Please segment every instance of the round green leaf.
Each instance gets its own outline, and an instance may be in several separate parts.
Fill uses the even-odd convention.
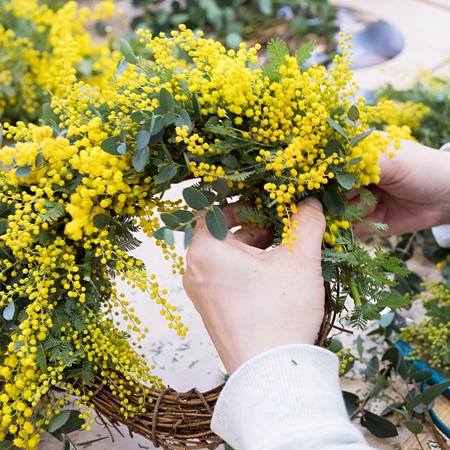
[[[356,105],[352,105],[349,110],[347,115],[350,120],[355,122],[356,121],[358,120],[359,116],[359,111]]]
[[[356,181],[355,177],[353,174],[345,172],[338,172],[337,171],[336,176],[338,182],[343,188],[347,190],[351,190],[353,187]]]
[[[140,131],[135,134],[135,145],[137,150],[141,150],[145,148],[148,144],[150,140],[150,133],[147,131]]]
[[[99,229],[102,229],[112,221],[111,217],[105,214],[96,214],[98,215],[94,216],[93,221],[94,225]]]
[[[326,208],[337,215],[341,216],[345,214],[345,204],[342,198],[338,192],[334,188],[329,188],[323,192],[323,202]]]
[[[381,417],[367,410],[364,410],[364,415],[361,419],[361,425],[366,428],[375,436],[381,438],[396,437],[398,433],[396,426],[388,420]]]
[[[345,405],[348,415],[350,415],[356,411],[358,409],[360,402],[359,396],[355,394],[347,391],[342,391],[343,396],[345,404]]]
[[[227,34],[226,38],[226,42],[227,46],[233,49],[237,49],[242,41],[243,41],[242,35],[236,32],[231,32]]]
[[[24,178],[30,175],[32,170],[31,166],[25,165],[27,166],[22,166],[17,168],[16,171],[16,176],[19,178]]]
[[[173,246],[174,244],[174,236],[173,231],[167,228],[164,228],[164,240],[169,246]]]
[[[161,219],[165,224],[168,228],[173,229],[177,228],[180,224],[180,219],[174,215],[165,213],[162,213],[161,215]]]
[[[3,318],[8,321],[12,320],[14,316],[15,310],[15,304],[14,302],[10,302],[3,312]]]
[[[120,39],[119,44],[119,48],[125,59],[127,61],[132,64],[137,64],[138,61],[135,54],[128,41],[124,39]]]
[[[329,157],[335,154],[339,155],[344,153],[344,148],[342,144],[339,140],[335,138],[331,138],[326,145],[324,149],[324,152],[327,157]]]
[[[417,422],[416,422],[407,421],[403,422],[404,426],[412,433],[416,435],[421,433],[422,432],[424,428],[423,425]]]
[[[329,349],[331,352],[336,353],[340,351],[343,347],[343,345],[341,341],[335,338],[332,338],[331,343]]]
[[[430,387],[423,392],[422,395],[423,396],[422,400],[424,404],[428,405],[447,389],[450,387],[450,381],[446,381],[446,382],[441,383]]]
[[[180,210],[172,213],[172,215],[177,217],[180,221],[182,223],[186,223],[193,219],[194,218],[194,214],[190,211],[184,210]]]
[[[161,108],[168,112],[173,113],[175,108],[175,101],[173,96],[167,89],[163,88],[160,90],[159,97],[159,104]]]
[[[54,432],[63,426],[68,420],[71,414],[71,411],[67,410],[66,410],[57,415],[52,418],[48,426],[47,430],[50,434]]]
[[[144,148],[137,151],[136,152],[133,157],[133,166],[136,171],[139,172],[143,171],[149,160],[150,155],[150,151],[148,146],[144,147]]]
[[[171,180],[176,174],[177,173],[177,169],[175,165],[171,164],[172,165],[165,166],[163,167],[155,181],[156,184],[161,184]]]
[[[118,136],[113,136],[106,139],[100,145],[103,150],[108,153],[113,155],[117,155],[121,154],[117,151],[117,148],[121,139],[120,135],[116,135]]]
[[[188,206],[195,210],[202,210],[210,206],[208,199],[202,192],[196,189],[192,188],[185,188],[182,194],[185,201]]]
[[[37,155],[35,159],[35,166],[38,170],[39,169],[42,167],[44,160],[44,158],[42,152],[40,151]]]
[[[222,211],[216,205],[212,208],[214,209],[207,212],[205,218],[206,224],[208,229],[213,236],[219,240],[223,240],[227,236],[228,230],[228,226],[226,218]]]
[[[127,151],[127,147],[125,143],[121,143],[117,148],[117,153],[121,155],[125,155]]]

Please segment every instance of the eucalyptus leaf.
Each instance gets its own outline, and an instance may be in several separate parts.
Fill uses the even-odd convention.
[[[193,93],[191,98],[194,114],[194,115],[198,120],[202,120],[201,106],[195,93]]]
[[[194,188],[185,188],[182,194],[185,201],[187,205],[193,209],[198,211],[203,210],[209,206],[210,204],[207,197],[203,193]]]
[[[117,153],[121,155],[125,155],[127,152],[127,145],[125,143],[121,143],[117,148]]]
[[[430,379],[434,373],[430,370],[418,370],[420,371],[415,371],[409,374],[409,378],[410,380],[414,380],[417,382],[421,382]]]
[[[353,414],[358,408],[360,403],[360,399],[359,399],[358,395],[355,394],[347,391],[342,391],[342,393],[344,400],[348,416],[349,415]]]
[[[422,432],[424,428],[422,424],[418,422],[406,421],[404,421],[403,424],[410,432],[416,435],[421,433]]]
[[[360,113],[359,112],[358,107],[357,109],[356,105],[352,105],[349,110],[347,114],[348,118],[352,121],[356,122],[359,118]]]
[[[133,157],[133,168],[138,172],[142,172],[147,164],[149,160],[150,155],[150,151],[148,146],[145,147],[137,151],[136,152]]]
[[[178,218],[181,223],[186,223],[190,221],[195,217],[193,213],[191,211],[183,210],[179,210],[174,212],[173,211],[172,215]]]
[[[381,390],[385,384],[386,383],[386,379],[384,375],[380,375],[382,376],[379,376],[374,385],[369,395],[371,398],[375,397]]]
[[[44,160],[43,154],[42,151],[39,151],[35,159],[35,163],[34,163],[36,168],[39,169],[43,166]]]
[[[119,47],[121,52],[125,59],[125,60],[131,64],[137,64],[138,61],[136,56],[128,41],[125,39],[120,39],[119,43]]]
[[[398,432],[396,426],[388,420],[381,417],[367,410],[363,410],[363,415],[360,422],[362,426],[366,428],[375,436],[379,438],[383,438],[394,437],[398,435]]]
[[[336,178],[338,182],[343,188],[347,190],[351,190],[356,182],[356,179],[354,175],[350,173],[346,172],[337,172],[336,174]]]
[[[112,221],[111,217],[105,214],[98,214],[94,216],[93,221],[94,225],[99,229],[102,229],[106,227],[106,225],[107,225],[112,222]]]
[[[66,410],[61,412],[57,415],[52,418],[46,430],[50,433],[52,433],[64,426],[69,419],[71,415],[71,411],[70,410]]]
[[[174,164],[170,164],[163,167],[161,171],[159,173],[155,181],[156,184],[161,184],[169,181],[174,178],[177,172],[177,168]]]
[[[331,138],[326,145],[324,149],[324,152],[327,157],[329,157],[335,154],[339,155],[344,152],[344,148],[342,144],[339,140],[335,138]]]
[[[64,440],[62,450],[70,450],[70,441],[68,440]]]
[[[120,135],[116,135],[118,136],[113,136],[106,139],[101,143],[100,147],[106,152],[113,155],[117,155],[121,154],[117,151],[117,146],[118,148],[120,141],[121,143],[121,139]]]
[[[220,240],[224,240],[228,233],[228,226],[226,218],[224,214],[221,209],[214,205],[213,209],[207,212],[205,218],[206,224],[208,229],[213,236]]]
[[[407,411],[411,411],[415,409],[421,402],[422,404],[422,394],[417,394],[417,395],[410,399],[405,406],[405,407]]]
[[[27,177],[31,174],[32,168],[31,166],[27,165],[19,167],[16,170],[16,176],[19,178],[23,178]]]
[[[135,134],[134,139],[135,137],[135,145],[137,150],[141,150],[145,148],[149,143],[150,139],[150,133],[147,131],[140,131]]]
[[[355,146],[366,137],[370,135],[374,130],[375,132],[375,128],[370,128],[372,129],[367,130],[364,132],[353,138],[352,138],[350,142],[352,146]]]
[[[160,107],[164,109],[167,112],[173,113],[175,109],[175,101],[173,96],[167,89],[163,88],[160,90],[159,97],[159,103]]]
[[[348,135],[346,131],[342,128],[343,127],[329,117],[325,120],[327,120],[328,124],[346,139],[348,139]]]
[[[163,213],[161,215],[161,219],[167,227],[173,230],[177,228],[180,224],[180,219],[176,216],[171,214]]]
[[[341,216],[345,214],[345,204],[339,193],[337,192],[335,188],[329,188],[323,192],[322,200],[326,208],[337,215]]]
[[[427,405],[428,405],[433,401],[440,395],[450,387],[450,380],[445,382],[432,386],[425,390],[422,394],[422,402]]]
[[[8,321],[12,320],[14,316],[15,310],[15,304],[14,302],[10,302],[3,311],[3,318]]]

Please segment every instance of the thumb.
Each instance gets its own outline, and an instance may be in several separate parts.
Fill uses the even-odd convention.
[[[320,251],[326,224],[322,205],[319,200],[313,197],[309,197],[297,204],[297,213],[293,215],[291,219],[298,222],[297,228],[294,230],[294,234],[297,236],[294,245],[294,253],[301,254],[312,257],[320,256]]]

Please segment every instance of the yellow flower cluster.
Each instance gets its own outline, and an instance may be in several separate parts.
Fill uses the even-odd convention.
[[[114,14],[114,5],[112,0],[106,0],[97,5],[94,12],[85,7],[78,9],[76,1],[66,2],[56,11],[46,5],[39,4],[38,0],[5,0],[0,3],[0,44],[2,55],[0,63],[0,115],[4,116],[3,121],[34,120],[40,117],[42,105],[50,100],[49,90],[58,95],[59,82],[58,84],[59,68],[57,62],[62,57],[67,58],[67,51],[71,54],[71,61],[77,71],[77,77],[93,84],[105,87],[108,77],[113,75],[117,64],[107,45],[93,45],[91,38],[83,26],[90,21],[111,18]],[[76,48],[67,48],[67,36],[71,36],[77,44]]]
[[[18,122],[14,125],[4,124],[4,134],[17,142],[0,150],[0,160],[9,166],[9,172],[0,176],[1,218],[6,218],[8,227],[0,228],[0,275],[4,288],[0,293],[0,307],[19,325],[8,334],[9,344],[1,355],[0,378],[6,388],[0,399],[0,431],[16,434],[15,446],[35,449],[41,429],[59,411],[60,403],[51,400],[51,386],[58,385],[80,397],[79,405],[88,420],[93,376],[100,375],[111,391],[119,396],[124,416],[131,417],[140,411],[128,403],[121,377],[134,382],[138,393],[141,381],[160,386],[162,381],[148,374],[149,367],[135,349],[146,334],[129,304],[118,291],[113,280],[116,276],[155,299],[170,327],[183,337],[187,329],[154,278],[129,252],[139,244],[131,233],[141,227],[150,237],[160,230],[159,215],[179,228],[190,226],[197,216],[183,209],[182,203],[161,199],[170,184],[198,176],[206,190],[199,194],[202,201],[216,188],[215,181],[228,189],[222,198],[237,196],[254,203],[258,214],[248,220],[275,226],[278,241],[293,245],[297,223],[291,219],[299,200],[311,194],[320,197],[327,209],[326,244],[340,251],[346,251],[338,239],[351,228],[339,203],[345,208],[345,191],[379,180],[378,156],[392,141],[397,148],[400,139],[409,135],[407,128],[390,127],[387,134],[367,133],[368,125],[384,106],[367,107],[362,98],[355,99],[350,60],[350,36],[343,36],[343,55],[334,58],[334,67],[329,70],[314,64],[309,69],[301,69],[296,57],[285,53],[279,60],[257,69],[259,45],[249,49],[244,44],[235,52],[180,25],[180,31],[154,37],[144,30],[140,34],[154,58],[150,62],[137,57],[122,43],[127,61],[105,88],[78,80],[76,66],[86,43],[75,34],[65,40],[65,49],[58,64],[57,90],[51,101],[55,121],[53,128]],[[183,261],[168,241],[156,240],[174,272],[183,273]],[[48,415],[34,426],[28,414],[43,399]],[[115,315],[121,315],[127,331],[121,332]],[[178,60],[181,49],[191,58],[188,62]],[[33,6],[24,7],[23,15]]]
[[[425,285],[425,291],[418,296],[426,310],[426,317],[419,323],[406,328],[401,332],[400,337],[403,341],[412,343],[414,348],[410,355],[414,359],[424,359],[429,365],[450,372],[450,288],[441,283],[435,282],[430,282]]]

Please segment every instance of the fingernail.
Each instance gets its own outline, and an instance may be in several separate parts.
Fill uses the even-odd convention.
[[[323,207],[321,203],[317,198],[313,197],[308,197],[300,202],[299,202],[298,206],[310,206],[315,208],[322,212],[323,212]]]

